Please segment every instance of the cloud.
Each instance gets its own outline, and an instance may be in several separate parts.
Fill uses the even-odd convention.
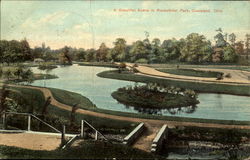
[[[70,14],[66,12],[54,12],[54,13],[46,15],[47,16],[43,17],[40,19],[38,21],[39,24],[53,23],[57,22],[58,24],[58,22],[62,23],[65,18]]]
[[[84,29],[89,29],[90,25],[91,24],[85,23],[81,23],[83,24],[77,24],[72,27],[72,29],[77,29],[75,30]]]
[[[37,20],[33,18],[27,18],[25,22],[21,24],[21,27],[26,28],[34,28],[42,26],[48,24],[54,24],[59,25],[57,24],[62,24],[64,23],[64,19],[70,14],[66,12],[53,12],[55,13],[48,14],[44,16]]]

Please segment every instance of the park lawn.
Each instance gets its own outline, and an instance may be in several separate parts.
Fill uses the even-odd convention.
[[[26,149],[15,147],[0,145],[0,158],[15,159],[89,159],[118,158],[122,158],[131,159],[129,158],[152,159],[156,158],[159,159],[165,159],[165,158],[143,151],[125,145],[119,144],[113,144],[101,141],[90,141],[86,140],[88,141],[83,141],[79,146],[75,147],[66,148],[65,150],[61,150],[57,149],[52,151],[43,151]]]
[[[167,73],[178,75],[190,76],[197,77],[204,77],[217,78],[218,76],[218,75],[222,74],[221,72],[207,71],[202,71],[191,69],[157,69],[157,70],[162,72]]]

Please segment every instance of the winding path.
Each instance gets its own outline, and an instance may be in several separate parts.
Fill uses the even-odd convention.
[[[216,78],[200,77],[187,76],[181,75],[177,75],[168,73],[160,72],[153,68],[145,66],[136,66],[138,67],[134,67],[140,72],[136,74],[142,74],[148,76],[162,78],[177,80],[182,81],[189,81],[193,82],[196,81],[200,83],[216,83],[221,84],[240,85],[244,85],[249,86],[250,84],[250,80],[247,78],[250,77],[250,72],[246,71],[235,70],[227,69],[219,69],[199,68],[199,70],[214,71],[219,71],[224,73],[224,75],[230,73],[232,77],[230,78],[228,78],[224,77],[224,78],[220,80],[216,80]],[[126,63],[126,66],[130,68],[133,68],[134,64],[130,63]]]

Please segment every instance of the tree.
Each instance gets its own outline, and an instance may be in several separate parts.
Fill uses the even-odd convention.
[[[32,71],[30,70],[32,69],[26,69],[28,70],[24,70],[20,75],[21,79],[27,82],[28,83],[32,83],[34,80],[34,76]]]
[[[105,43],[102,43],[97,51],[96,56],[96,60],[99,61],[107,61],[108,48],[106,47]]]
[[[239,54],[244,54],[244,46],[243,41],[239,41],[239,42],[234,43],[234,48],[236,53]]]
[[[250,43],[250,34],[246,34],[246,39],[245,43],[246,49],[247,58],[248,60],[248,56],[250,52],[250,47],[249,49]]]
[[[76,60],[81,60],[79,61],[85,60],[86,51],[82,48],[80,48],[76,53]]]
[[[44,105],[43,106],[42,113],[41,113],[44,117],[48,112],[48,107],[51,103],[51,97],[50,96],[48,97],[47,98]]]
[[[4,76],[9,80],[12,74],[11,70],[9,69],[7,69],[4,73],[3,71]]]
[[[0,78],[1,78],[3,74],[3,70],[1,66],[0,67]]]
[[[69,54],[69,47],[65,46],[62,50],[62,52],[60,56],[61,62],[61,63],[65,65],[65,64],[70,65],[72,65],[72,59]]]
[[[18,79],[20,79],[20,77],[23,73],[24,71],[24,67],[22,66],[18,66],[16,70],[14,71],[14,75],[17,76]]]
[[[211,61],[211,55],[212,51],[211,42],[206,40],[206,38],[202,35],[197,34],[199,33],[191,33],[193,34],[189,34],[185,40],[185,43],[183,47],[180,51],[181,53],[181,57],[179,58],[183,61],[200,63],[201,62],[207,62]]]
[[[22,54],[23,61],[30,60],[34,59],[33,58],[31,52],[31,50],[29,44],[25,38],[24,40],[22,40],[20,41],[21,47],[21,51],[23,55]]]
[[[7,108],[7,103],[6,105],[8,94],[9,96],[9,92],[6,88],[6,85],[4,84],[0,90],[0,112],[1,114],[4,110],[5,112]]]
[[[214,37],[215,41],[216,39],[216,47],[224,47],[228,44],[227,43],[225,40],[223,35],[221,34],[223,33],[219,33],[215,36]]]
[[[223,48],[224,56],[223,57],[223,61],[226,62],[231,62],[229,63],[233,62],[236,62],[238,60],[238,56],[235,51],[235,49],[231,46],[227,46]]]
[[[117,38],[115,42],[112,44],[114,44],[114,48],[111,50],[110,55],[111,53],[110,57],[112,60],[117,61],[121,61],[125,60],[125,58],[127,53],[126,52],[126,43],[125,39],[121,38]]]
[[[231,45],[234,45],[236,40],[236,35],[233,33],[232,32],[229,36],[229,40],[231,43]]]
[[[70,116],[70,125],[73,129],[75,122],[75,113],[78,108],[79,108],[78,105],[79,104],[74,104],[72,107],[72,108]]]
[[[182,42],[184,43],[184,39],[182,39],[183,41],[178,41],[175,39],[171,39],[173,40],[164,40],[161,46],[161,47],[163,51],[163,56],[164,56],[166,60],[172,60],[177,59],[180,55],[180,47],[178,46],[182,45]]]
[[[95,53],[96,55],[96,50],[94,49],[89,49],[86,51],[85,60],[88,62],[95,61],[95,56],[96,58]]]
[[[131,61],[133,62],[137,62],[135,61],[143,58],[146,59],[147,59],[148,55],[148,51],[145,45],[146,44],[141,41],[139,40],[137,41],[133,44],[131,49],[130,52]]]

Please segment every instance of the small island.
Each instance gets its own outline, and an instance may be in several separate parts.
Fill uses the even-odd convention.
[[[135,84],[135,86],[129,86],[121,88],[111,94],[113,98],[117,100],[120,103],[131,106],[145,108],[156,108],[160,109],[169,108],[175,108],[189,106],[195,105],[199,103],[197,99],[197,95],[193,90],[177,88],[172,86],[162,86],[155,83],[149,83],[145,85],[141,85]]]

